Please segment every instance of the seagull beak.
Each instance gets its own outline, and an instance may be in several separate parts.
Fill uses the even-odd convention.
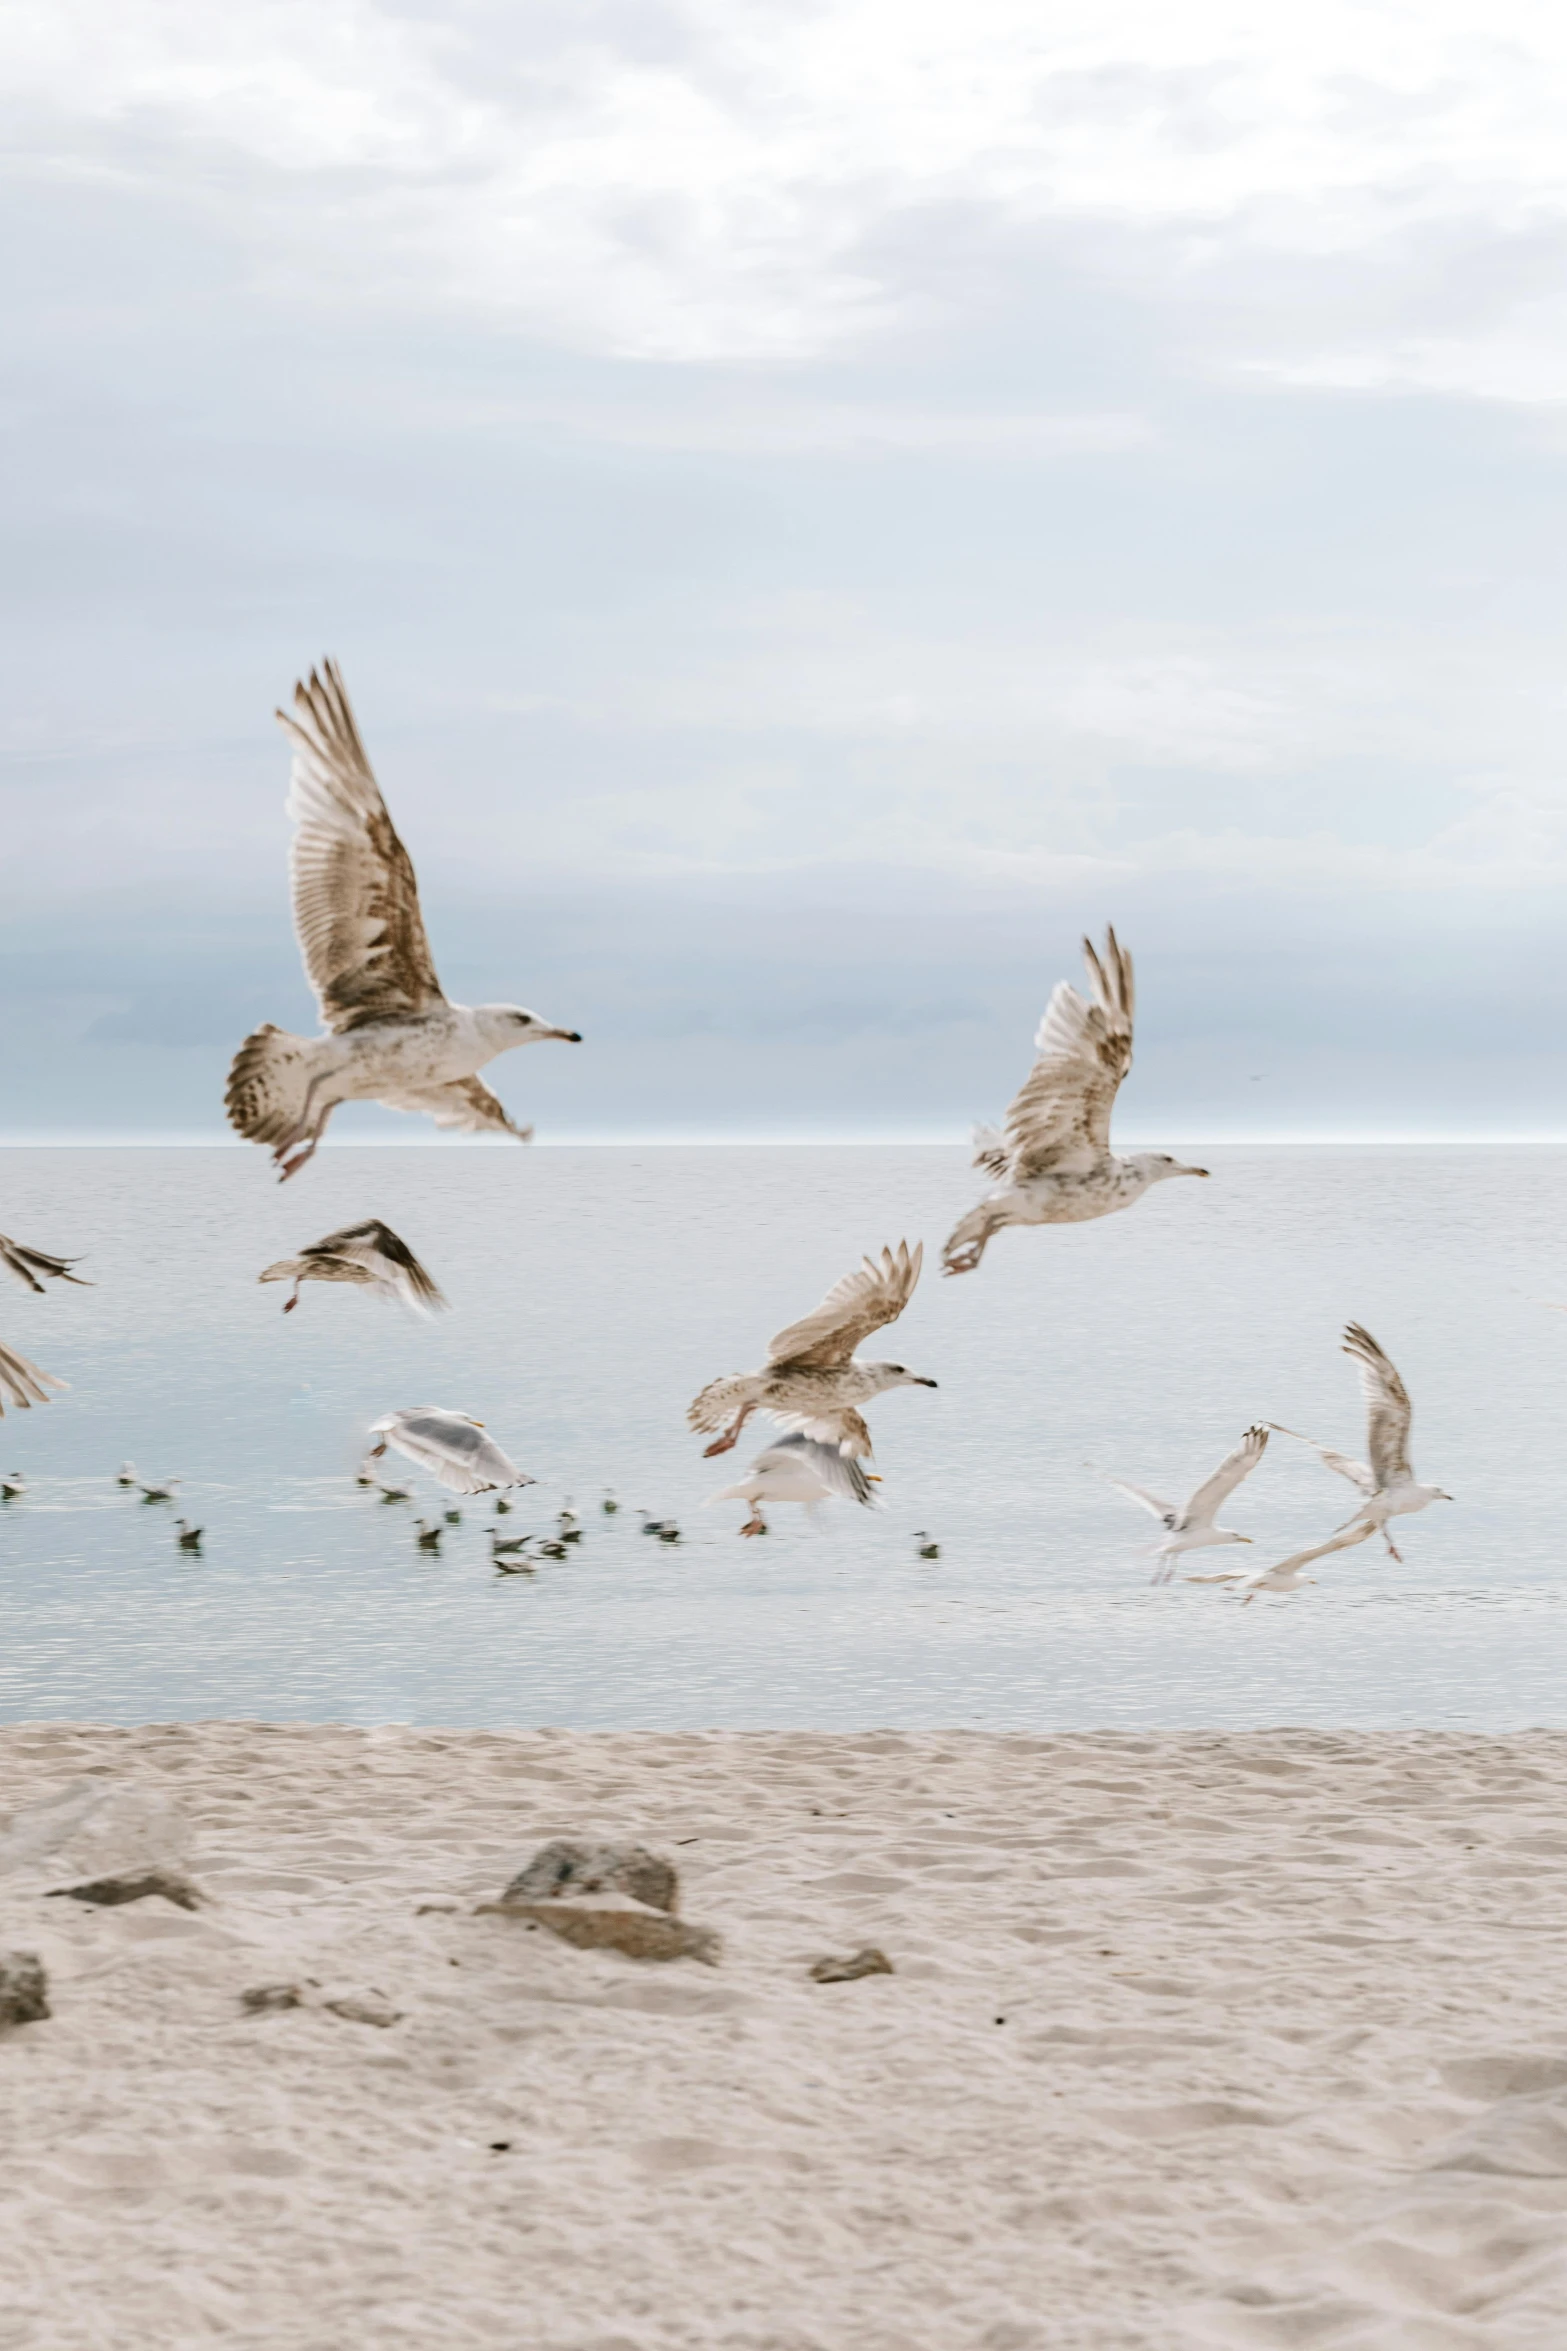
[[[933,1379],[916,1376],[913,1384],[922,1385],[935,1390],[939,1384]]]
[[[546,1027],[540,1033],[542,1037],[575,1043],[582,1042],[581,1033],[561,1028]]]
[[[1207,1179],[1211,1171],[1201,1167],[1187,1167],[1183,1171],[1194,1176]]]

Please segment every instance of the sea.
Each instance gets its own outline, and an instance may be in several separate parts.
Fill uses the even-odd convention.
[[[55,1400],[0,1423],[0,1470],[24,1473],[24,1495],[0,1508],[0,1719],[120,1722],[211,1719],[581,1727],[1364,1727],[1496,1730],[1567,1722],[1567,1561],[1561,1471],[1567,1416],[1567,1153],[1551,1147],[1238,1147],[1177,1143],[1213,1173],[1159,1187],[1130,1211],[1080,1228],[1000,1234],[975,1275],[941,1279],[940,1241],[976,1191],[964,1150],[943,1146],[331,1146],[285,1188],[243,1147],[7,1149],[0,1153],[0,1231],[79,1261],[91,1284],[33,1296],[0,1277],[0,1338],[70,1384]],[[1280,1421],[1363,1458],[1365,1417],[1341,1328],[1363,1321],[1397,1362],[1414,1402],[1414,1466],[1455,1498],[1396,1524],[1402,1565],[1375,1542],[1321,1562],[1316,1587],[1243,1606],[1222,1587],[1150,1582],[1156,1526],[1103,1472],[1183,1499],[1255,1420]],[[705,1462],[684,1410],[706,1380],[760,1363],[770,1333],[809,1310],[862,1253],[905,1237],[926,1242],[925,1276],[902,1322],[867,1347],[938,1381],[874,1404],[880,1509],[777,1507],[766,1537],[741,1539],[745,1505],[710,1500],[766,1440],[753,1420],[733,1455]],[[534,1480],[500,1519],[486,1496],[457,1503],[406,1462],[382,1465],[416,1500],[390,1504],[354,1481],[371,1420],[430,1401],[475,1414]],[[295,1313],[256,1276],[272,1260],[368,1214],[389,1221],[435,1274],[452,1311],[424,1322],[363,1292],[309,1284]],[[1187,1558],[1196,1573],[1261,1564],[1327,1536],[1355,1499],[1306,1447],[1280,1434],[1223,1515],[1255,1544]],[[585,1530],[568,1557],[525,1577],[494,1572],[485,1529],[550,1532],[567,1506]],[[173,1511],[115,1482],[127,1457],[147,1479],[181,1476],[179,1512],[205,1530],[199,1556],[178,1549]],[[435,1557],[417,1548],[412,1519],[461,1509]],[[647,1516],[676,1521],[677,1544],[643,1534]]]

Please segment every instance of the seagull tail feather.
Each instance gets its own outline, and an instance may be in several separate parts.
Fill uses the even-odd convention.
[[[224,1103],[231,1123],[245,1138],[260,1143],[284,1144],[299,1131],[321,1040],[312,1040],[288,1032],[268,1023],[251,1033],[240,1045],[230,1069]]]

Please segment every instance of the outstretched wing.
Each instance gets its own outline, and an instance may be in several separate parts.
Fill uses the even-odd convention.
[[[814,1443],[833,1446],[845,1459],[870,1459],[873,1455],[873,1442],[868,1425],[861,1413],[851,1406],[815,1416],[785,1413],[771,1413],[772,1417],[781,1425]]]
[[[1010,1153],[1006,1137],[998,1128],[987,1124],[976,1126],[973,1132],[973,1152],[971,1164],[980,1168],[997,1181],[1004,1181],[1010,1168]]]
[[[42,1294],[43,1282],[39,1277],[65,1280],[81,1286],[94,1286],[68,1270],[78,1260],[58,1258],[13,1241],[0,1233],[0,1263],[34,1292]]]
[[[1096,999],[1091,1006],[1065,981],[1055,988],[1035,1039],[1036,1063],[1005,1114],[1010,1179],[1015,1183],[1049,1172],[1087,1171],[1108,1151],[1111,1114],[1118,1088],[1131,1067],[1135,1002],[1132,962],[1109,929],[1102,962],[1087,939],[1082,944]]]
[[[1183,1523],[1190,1526],[1212,1524],[1221,1505],[1259,1463],[1268,1443],[1268,1429],[1254,1424],[1215,1471],[1189,1498],[1183,1514]]]
[[[518,1469],[478,1424],[438,1408],[426,1407],[387,1416],[371,1426],[373,1433],[383,1435],[394,1448],[431,1473],[449,1491],[471,1495],[498,1488],[532,1484],[534,1480]]]
[[[1344,1477],[1369,1499],[1378,1491],[1377,1479],[1370,1468],[1317,1441],[1306,1437],[1282,1424],[1271,1423],[1267,1426],[1275,1432],[1289,1435],[1316,1450],[1325,1467]]]
[[[1317,1560],[1361,1543],[1377,1531],[1374,1520],[1357,1520],[1322,1543],[1302,1551],[1268,1569],[1258,1571],[1242,1580],[1254,1581],[1272,1573],[1298,1569]]]
[[[924,1244],[917,1243],[912,1253],[904,1240],[894,1250],[884,1247],[879,1261],[866,1256],[860,1269],[837,1282],[813,1313],[776,1334],[768,1349],[769,1362],[826,1368],[845,1363],[868,1334],[894,1321],[903,1311],[919,1278]]]
[[[1365,1327],[1352,1323],[1345,1328],[1343,1350],[1358,1363],[1362,1393],[1368,1410],[1368,1451],[1379,1491],[1413,1479],[1408,1450],[1413,1408],[1396,1368]]]
[[[376,1097],[386,1108],[430,1115],[438,1127],[474,1132],[506,1132],[522,1142],[532,1141],[534,1129],[515,1124],[498,1098],[476,1075],[443,1085],[398,1092],[385,1092]]]
[[[50,1401],[49,1390],[63,1390],[68,1383],[44,1372],[23,1357],[0,1344],[0,1399],[7,1400],[19,1409],[28,1409],[34,1403]],[[0,1414],[5,1405],[0,1400]]]
[[[291,868],[296,934],[325,1027],[339,1034],[381,1019],[417,1015],[444,1000],[425,934],[412,862],[396,832],[363,749],[339,672],[331,660],[294,689],[296,716],[276,713],[295,750],[287,810],[295,824]]]
[[[1107,1482],[1140,1503],[1169,1530],[1173,1531],[1179,1515],[1174,1505],[1142,1488],[1107,1473],[1101,1472]]]
[[[804,1460],[821,1481],[825,1490],[866,1507],[878,1507],[870,1479],[857,1458],[845,1455],[836,1445],[819,1441],[804,1433],[786,1436],[758,1456],[752,1468],[760,1468],[771,1459]]]
[[[435,1282],[401,1238],[379,1219],[370,1219],[334,1233],[313,1246],[310,1255],[346,1257],[364,1265],[370,1272],[391,1283],[412,1306],[442,1309],[448,1304]]]

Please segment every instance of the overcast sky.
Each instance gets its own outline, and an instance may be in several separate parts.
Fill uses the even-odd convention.
[[[489,1075],[541,1134],[958,1135],[1011,1093],[1050,984],[1077,969],[1077,936],[1113,918],[1138,956],[1142,1018],[1123,1127],[1142,1138],[1567,1133],[1567,14],[1520,2],[1228,7],[1203,0],[560,0],[13,1],[0,22],[6,136],[4,700],[0,700],[0,1135],[219,1132],[227,1055],[257,1018],[313,1025],[287,920],[284,745],[269,716],[303,666],[334,651],[420,879],[438,967],[451,994],[527,1003],[590,1041],[510,1057]]]

